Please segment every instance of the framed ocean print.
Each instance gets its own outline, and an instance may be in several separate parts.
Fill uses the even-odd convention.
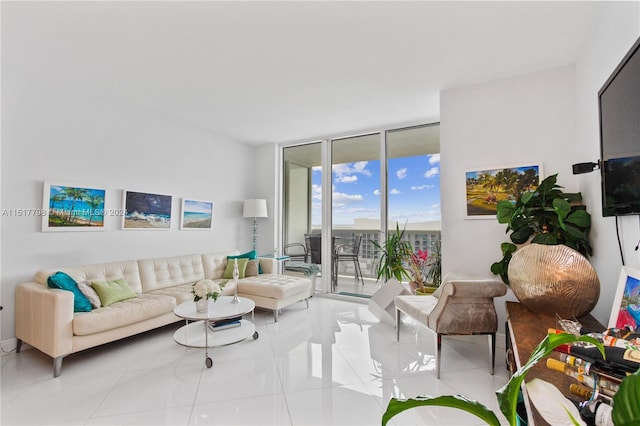
[[[622,328],[629,327],[635,331],[640,330],[640,271],[623,265],[619,278],[612,309],[608,325],[609,328]]]
[[[42,232],[61,231],[104,231],[105,195],[107,190],[83,186],[44,182],[43,193]]]
[[[124,211],[122,228],[126,230],[169,230],[171,227],[172,211],[172,196],[142,192],[129,191],[125,190],[123,193],[123,207]]]
[[[497,208],[497,203],[503,200],[511,200],[515,202],[524,192],[536,189],[542,177],[542,167],[539,162],[526,165],[501,167],[469,170],[465,172],[465,178],[466,210],[465,215],[467,219],[495,219]]]
[[[187,199],[182,199],[180,230],[212,230],[213,208],[213,202]]]

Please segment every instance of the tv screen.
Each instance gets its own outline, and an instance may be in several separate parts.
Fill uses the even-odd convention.
[[[599,102],[602,193],[603,216],[611,216],[640,214],[640,40],[639,38],[598,93]]]

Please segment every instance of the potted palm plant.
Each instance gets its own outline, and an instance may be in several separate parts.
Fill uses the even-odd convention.
[[[388,233],[386,241],[381,245],[374,241],[370,242],[377,248],[380,254],[377,265],[377,280],[383,278],[385,282],[393,278],[401,282],[403,278],[410,279],[411,275],[406,270],[404,264],[405,260],[409,257],[412,252],[412,248],[409,241],[404,240],[405,227],[401,231],[397,223],[396,230],[392,233]]]

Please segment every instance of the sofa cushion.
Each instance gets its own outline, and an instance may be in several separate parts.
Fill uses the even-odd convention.
[[[47,278],[47,283],[50,288],[63,289],[72,292],[74,296],[74,312],[89,312],[93,309],[91,303],[79,289],[76,281],[66,273],[59,271]]]
[[[121,278],[116,280],[104,282],[95,281],[91,283],[91,285],[98,295],[102,306],[108,306],[114,303],[136,297],[136,295],[130,288],[125,280]]]
[[[223,277],[225,279],[233,279],[234,264],[236,260],[237,261],[239,277],[237,278],[241,279],[245,277],[245,273],[247,264],[250,259],[245,258],[227,259],[227,265],[224,272]]]
[[[280,299],[286,298],[297,294],[303,292],[309,293],[311,284],[310,280],[304,278],[275,274],[263,274],[258,276],[246,277],[238,282],[238,292],[242,294],[256,295],[269,298]]]
[[[191,291],[194,283],[187,284],[155,290],[147,294],[168,296],[174,298],[178,306],[181,303],[193,301],[194,296]],[[234,294],[234,284],[232,280],[228,280],[225,284],[221,294],[226,296]],[[213,280],[219,284],[226,280]]]
[[[155,295],[143,294],[138,297],[115,303],[109,306],[95,309],[90,313],[79,313],[74,315],[73,324],[73,331],[75,335],[89,335],[114,329],[157,317],[173,311],[176,304],[175,298],[159,295]]]
[[[99,297],[95,290],[91,286],[85,282],[78,282],[78,288],[83,294],[90,302],[93,308],[98,308],[102,305]]]
[[[123,261],[118,262],[96,264],[74,267],[68,267],[51,270],[42,270],[36,273],[35,281],[41,284],[47,285],[47,278],[57,271],[62,271],[69,275],[77,282],[108,281],[120,278],[124,278],[135,293],[143,293],[137,261]]]
[[[260,261],[257,259],[252,259],[247,262],[247,266],[245,270],[245,277],[248,277],[255,276],[259,275],[259,267]]]
[[[151,291],[183,284],[196,282],[205,278],[202,257],[199,255],[186,255],[182,256],[148,259],[143,259],[138,261],[143,292],[147,292]]]

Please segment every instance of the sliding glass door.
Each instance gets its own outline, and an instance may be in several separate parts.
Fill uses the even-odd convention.
[[[283,232],[282,241],[285,254],[293,254],[302,247],[308,254],[306,261],[321,266],[321,279],[317,280],[316,291],[368,298],[383,284],[376,280],[377,252],[373,242],[381,243],[388,228],[395,229],[396,224],[406,228],[405,238],[410,241],[415,249],[428,250],[431,254],[439,248],[440,224],[439,124],[387,130],[354,136],[329,139],[283,148]]]

